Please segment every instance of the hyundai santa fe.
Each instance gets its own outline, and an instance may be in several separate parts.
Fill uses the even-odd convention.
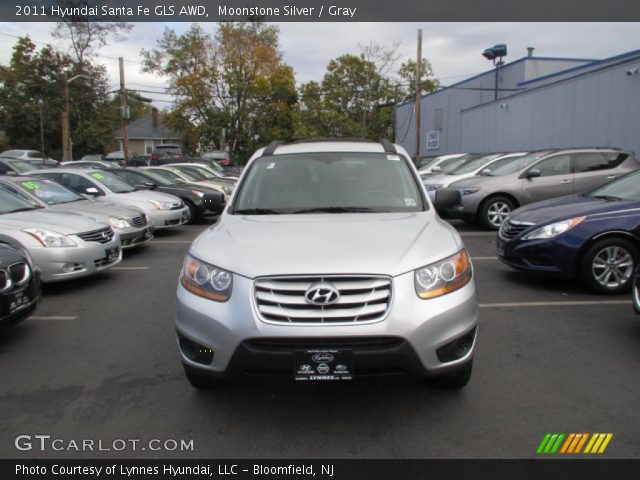
[[[248,163],[229,205],[225,206],[218,222],[196,237],[185,259],[177,288],[176,330],[179,349],[187,378],[195,388],[209,388],[221,380],[243,374],[282,374],[301,381],[349,380],[368,374],[408,373],[420,378],[432,378],[440,385],[461,389],[470,379],[477,328],[477,300],[471,260],[458,233],[438,216],[405,149],[389,142],[321,140],[282,145],[273,144],[255,153]],[[460,202],[459,190],[439,189],[433,202],[441,208]],[[221,193],[209,194],[213,209],[223,210]]]

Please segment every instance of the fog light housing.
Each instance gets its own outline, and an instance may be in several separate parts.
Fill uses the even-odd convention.
[[[65,273],[70,273],[76,270],[83,268],[85,266],[82,264],[71,263],[67,263],[62,266],[62,271]]]
[[[178,334],[179,347],[184,356],[191,361],[205,365],[209,364],[212,362],[214,355],[213,349],[201,345],[187,338],[180,334]]]
[[[474,343],[476,331],[476,326],[472,330],[439,348],[437,350],[437,356],[442,363],[446,363],[458,360],[467,355],[472,348]]]

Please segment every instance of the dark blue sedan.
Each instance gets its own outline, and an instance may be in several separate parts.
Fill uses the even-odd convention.
[[[629,290],[633,283],[633,273],[640,260],[640,171],[635,171],[588,193],[558,198],[529,205],[514,211],[500,229],[497,240],[497,253],[501,261],[518,270],[548,274],[581,279],[593,290],[600,293],[617,293]]]

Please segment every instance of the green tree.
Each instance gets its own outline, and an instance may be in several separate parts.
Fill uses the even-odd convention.
[[[286,110],[281,123],[277,127],[283,132],[294,127],[287,127],[286,118],[290,116],[289,109],[295,102],[295,91],[292,70],[282,62],[278,41],[279,31],[277,27],[258,22],[242,23],[221,23],[214,35],[207,34],[197,23],[181,36],[171,29],[166,29],[157,43],[157,48],[149,51],[143,50],[144,71],[162,75],[168,79],[169,90],[177,99],[176,107],[166,119],[169,124],[183,133],[192,145],[196,144],[203,148],[228,149],[238,157],[245,158],[251,153],[257,135],[263,139],[273,134],[256,126],[261,123],[263,127],[267,124],[264,120],[269,111]],[[226,134],[222,143],[221,132],[223,128]]]
[[[9,65],[0,66],[0,123],[8,138],[8,147],[40,149],[40,111],[43,117],[46,154],[60,159],[62,142],[61,135],[61,116],[64,106],[63,92],[65,79],[81,74],[86,76],[69,84],[70,110],[70,133],[74,146],[74,158],[86,153],[103,152],[112,140],[114,120],[117,113],[110,104],[108,92],[108,82],[105,68],[88,63],[78,64],[68,55],[59,52],[49,45],[38,50],[29,37],[22,37],[16,42]]]
[[[415,92],[416,77],[417,75],[416,69],[417,63],[413,60],[409,59],[401,65],[398,74],[404,84],[403,95],[409,95]],[[432,68],[430,62],[423,57],[421,65],[421,76],[420,83],[422,93],[428,93],[436,91],[440,85],[438,80],[434,78]]]

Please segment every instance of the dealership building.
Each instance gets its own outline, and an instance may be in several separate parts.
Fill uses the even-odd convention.
[[[420,112],[420,157],[434,156],[452,153],[515,151],[586,146],[616,147],[633,150],[640,155],[640,49],[602,60],[571,58],[535,57],[531,48],[527,56],[452,85],[422,96]],[[396,142],[404,146],[413,157],[416,153],[415,101],[407,101],[396,106],[395,128]]]

